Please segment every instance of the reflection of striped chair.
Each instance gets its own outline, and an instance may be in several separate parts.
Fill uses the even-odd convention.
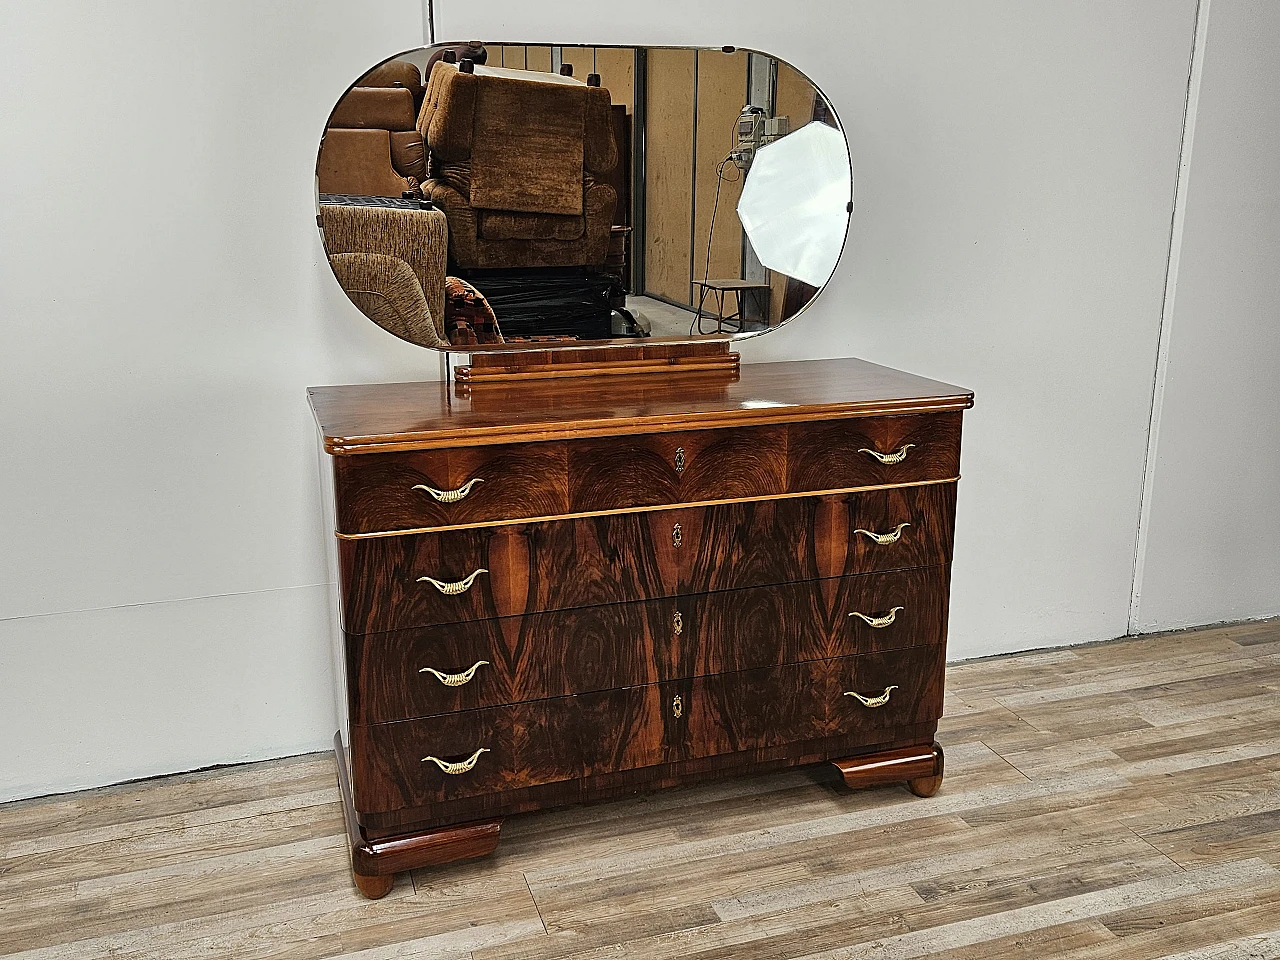
[[[320,221],[326,251],[339,281],[362,312],[394,334],[423,345],[440,346],[447,342],[444,321],[447,228],[444,214],[438,210],[421,210],[415,201],[382,201],[379,205],[321,202]],[[335,260],[346,254],[360,257]]]
[[[447,345],[439,336],[418,280],[407,263],[399,258],[381,254],[350,253],[330,255],[329,261],[336,277],[350,299],[364,314],[386,330],[408,341],[425,346],[443,347]]]

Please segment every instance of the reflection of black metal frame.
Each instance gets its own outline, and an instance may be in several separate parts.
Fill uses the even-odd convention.
[[[718,334],[725,332],[724,323],[734,323],[735,327],[726,332],[741,333],[747,320],[743,313],[744,293],[749,295],[763,320],[767,320],[770,293],[772,288],[767,284],[732,279],[728,280],[693,280],[694,284],[700,289],[695,317],[691,326],[691,335],[695,328],[698,334],[708,333],[703,328],[703,318],[716,320],[716,328],[713,332]],[[734,292],[736,308],[734,313],[725,315],[724,300],[727,292]],[[714,296],[717,308],[715,316],[703,312],[709,292]]]
[[[645,290],[645,241],[646,168],[645,163],[647,95],[647,54],[644,48],[636,47],[633,51],[632,165],[632,180],[631,189],[632,209],[630,221],[632,229],[630,240],[630,265],[629,290],[641,295]]]

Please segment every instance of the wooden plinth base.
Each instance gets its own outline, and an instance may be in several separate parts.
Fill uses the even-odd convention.
[[[618,344],[600,347],[473,353],[470,364],[454,367],[457,384],[505,383],[572,377],[698,373],[723,377],[728,383],[738,378],[740,366],[739,354],[730,351],[727,340],[686,344]]]
[[[344,749],[339,732],[334,740],[339,783],[351,852],[352,871],[355,884],[362,894],[371,899],[383,897],[392,889],[395,873],[487,855],[495,849],[500,838],[501,818],[438,828],[375,840],[366,839],[356,817]]]
[[[915,747],[901,748],[831,762],[841,773],[847,786],[854,788],[880,785],[905,781],[909,790],[919,797],[929,797],[936,793],[942,783],[944,771],[944,756],[941,746],[936,743]]]

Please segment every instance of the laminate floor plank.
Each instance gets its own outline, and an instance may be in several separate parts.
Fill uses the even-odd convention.
[[[1280,654],[1280,619],[968,662],[950,668],[940,735],[948,770],[941,792],[925,801],[896,786],[849,792],[830,767],[783,771],[508,819],[494,856],[401,875],[385,900],[364,901],[351,884],[332,757],[325,754],[212,770],[0,806],[0,955],[35,960],[206,960],[210,957],[378,960],[407,957],[443,960],[685,960],[899,960],[927,956],[958,960],[1041,957],[1070,960],[1280,960]]]

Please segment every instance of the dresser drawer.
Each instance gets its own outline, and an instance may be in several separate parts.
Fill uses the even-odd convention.
[[[574,779],[581,774],[577,698],[560,698],[392,723],[350,726],[353,795],[356,808],[363,813],[387,812],[401,808],[515,791]]]
[[[471,711],[438,717],[351,727],[354,791],[358,811],[374,813],[483,797],[489,813],[502,809],[493,794],[511,794],[565,782],[563,803],[577,799],[572,780],[722,754],[760,752],[791,743],[828,743],[842,752],[893,740],[897,731],[914,730],[941,717],[944,676],[944,647],[931,646],[890,653],[809,662]]]
[[[339,456],[334,458],[337,531],[349,534],[404,530],[566,514],[567,508],[566,448],[564,443],[547,442]]]
[[[344,626],[351,633],[364,633],[824,578],[944,563],[950,560],[954,521],[955,483],[816,497],[720,504],[711,506],[339,541]]]
[[[787,427],[771,426],[624,436],[569,442],[568,446],[569,499],[571,512],[625,509],[686,503],[774,496],[786,491]]]
[[[788,426],[786,489],[790,492],[812,491],[948,480],[959,476],[961,413],[949,412],[893,417],[863,418],[798,423]]]
[[[939,719],[942,713],[945,655],[943,646],[929,646],[888,653],[819,661],[705,677],[663,685],[663,703],[671,711],[678,695],[683,722],[669,725],[670,732],[681,737],[678,753],[686,759],[853,735],[868,745],[892,739],[892,732]]]
[[[377,723],[773,665],[941,643],[946,639],[948,566],[934,567],[589,607],[372,634],[347,634],[346,644],[349,709],[353,723]]]

